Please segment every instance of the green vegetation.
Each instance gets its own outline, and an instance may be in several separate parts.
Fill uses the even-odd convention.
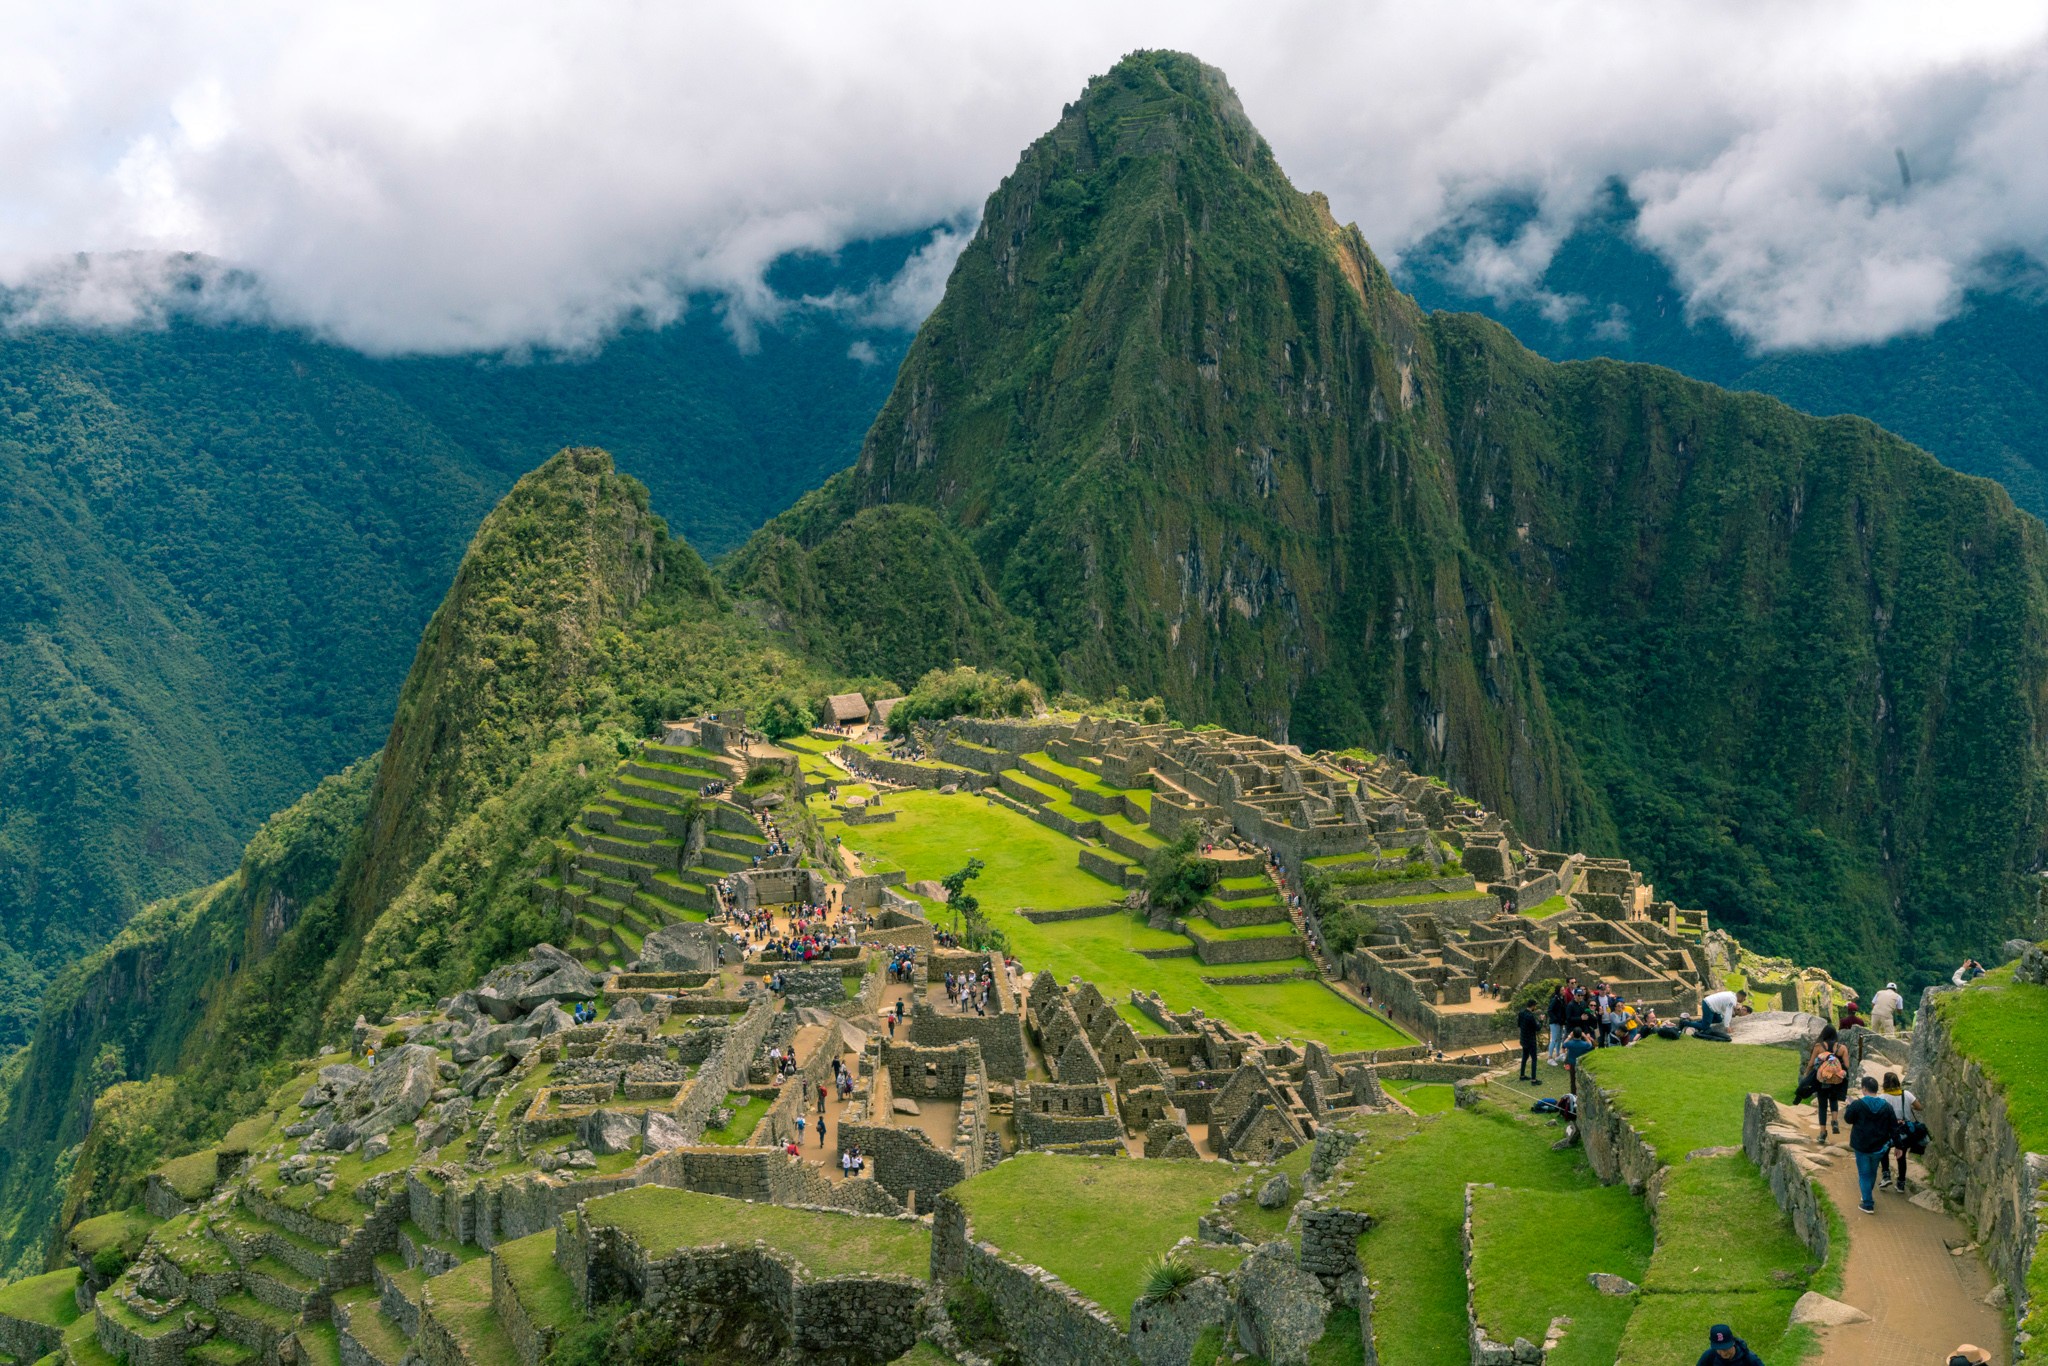
[[[1197,853],[1199,830],[1190,824],[1168,845],[1153,854],[1147,865],[1145,887],[1150,906],[1170,916],[1185,917],[1191,914],[1218,881],[1220,873],[1217,863]]]
[[[1465,1276],[1460,1241],[1466,1181],[1491,1182],[1518,1190],[1592,1195],[1601,1189],[1578,1151],[1552,1151],[1557,1128],[1529,1116],[1490,1109],[1457,1110],[1427,1118],[1376,1116],[1361,1124],[1366,1141],[1347,1161],[1354,1185],[1340,1203],[1370,1212],[1378,1222],[1360,1241],[1361,1260],[1375,1287],[1374,1328],[1380,1359],[1388,1366],[1464,1366],[1467,1361]],[[1636,1203],[1636,1217],[1647,1230],[1647,1214]]]
[[[907,733],[913,721],[945,719],[958,716],[981,717],[1007,717],[1028,716],[1043,705],[1043,695],[1033,683],[995,671],[984,671],[969,667],[926,671],[890,714],[889,729],[896,734]]]
[[[1152,1259],[1195,1230],[1195,1220],[1242,1179],[1242,1171],[1227,1164],[1079,1157],[1026,1152],[962,1184],[951,1193],[967,1211],[977,1236],[1002,1248],[1010,1257],[1045,1268],[1124,1323],[1145,1284]]]
[[[500,1244],[490,1254],[501,1262],[522,1306],[537,1324],[559,1329],[579,1321],[582,1313],[574,1287],[554,1259],[556,1234],[549,1230]]]
[[[1455,1107],[1455,1087],[1448,1083],[1410,1082],[1395,1082],[1389,1087],[1409,1109],[1420,1115],[1441,1114]]]
[[[922,1279],[929,1274],[930,1230],[914,1222],[824,1212],[746,1202],[671,1188],[644,1186],[591,1200],[585,1210],[591,1225],[616,1227],[655,1256],[683,1247],[760,1240],[785,1253],[820,1277],[861,1273],[905,1275]]]
[[[1565,1315],[1572,1321],[1559,1348],[1546,1359],[1557,1366],[1612,1366],[1637,1298],[1604,1295],[1588,1282],[1589,1273],[1606,1272],[1640,1283],[1651,1258],[1652,1230],[1642,1202],[1621,1186],[1553,1192],[1477,1186],[1472,1191],[1472,1260],[1473,1308],[1492,1340],[1511,1344],[1518,1336],[1541,1344],[1554,1317]]]
[[[763,1096],[728,1094],[725,1104],[732,1112],[732,1121],[722,1128],[707,1128],[702,1135],[702,1142],[718,1145],[737,1145],[746,1143],[772,1103],[769,1098]]]
[[[1740,1144],[1742,1137],[1742,1097],[1752,1091],[1772,1093],[1789,1102],[1799,1063],[1797,1054],[1783,1049],[1734,1046],[1686,1038],[1675,1041],[1650,1039],[1628,1048],[1599,1049],[1581,1062],[1665,1163],[1677,1164],[1695,1149]]]
[[[0,1314],[36,1323],[65,1327],[76,1321],[80,1314],[74,1292],[82,1274],[75,1266],[20,1280],[0,1288]]]

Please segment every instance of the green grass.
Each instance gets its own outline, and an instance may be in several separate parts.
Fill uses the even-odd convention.
[[[1022,905],[1045,909],[1101,904],[1118,896],[1116,889],[1073,866],[1080,844],[1020,814],[973,796],[906,791],[889,799],[899,813],[896,823],[870,826],[833,826],[872,872],[903,870],[910,881],[943,877],[975,855],[989,866],[973,888],[1027,970],[1051,970],[1062,980],[1077,975],[1096,984],[1141,1034],[1161,1032],[1127,1003],[1132,989],[1158,991],[1174,1010],[1202,1009],[1207,1015],[1269,1038],[1321,1039],[1337,1050],[1399,1047],[1412,1041],[1404,1032],[1315,981],[1218,988],[1200,981],[1203,975],[1274,972],[1312,966],[1305,958],[1214,970],[1191,958],[1147,960],[1133,949],[1183,947],[1190,941],[1173,932],[1149,929],[1139,918],[1124,913],[1037,926],[1010,912]],[[943,905],[924,903],[935,924],[950,924]]]
[[[1793,1232],[1762,1177],[1745,1156],[1735,1155],[1681,1162],[1669,1167],[1659,1208],[1659,1243],[1643,1284],[1648,1289],[1670,1293],[1722,1290],[1754,1291],[1783,1288],[1794,1283],[1804,1289],[1812,1256]]]
[[[1390,1087],[1410,1109],[1419,1114],[1436,1114],[1448,1111],[1455,1107],[1455,1087],[1449,1083],[1414,1082],[1396,1082]]]
[[[594,1199],[585,1206],[591,1226],[610,1225],[633,1237],[650,1255],[661,1256],[683,1247],[761,1240],[789,1255],[819,1277],[862,1273],[893,1274],[923,1279],[929,1275],[930,1230],[916,1223],[758,1204],[676,1189],[645,1186]]]
[[[1376,1116],[1361,1122],[1366,1139],[1345,1163],[1354,1184],[1338,1203],[1373,1214],[1377,1224],[1361,1239],[1361,1261],[1375,1288],[1374,1327],[1379,1359],[1386,1366],[1468,1366],[1466,1291],[1461,1236],[1466,1181],[1490,1182],[1530,1191],[1591,1192],[1600,1188],[1579,1150],[1552,1151],[1558,1128],[1530,1116],[1485,1107],[1428,1117]]]
[[[1609,1272],[1640,1283],[1651,1258],[1653,1234],[1644,1203],[1620,1186],[1558,1191],[1479,1186],[1472,1191],[1473,1308],[1492,1340],[1511,1344],[1517,1336],[1542,1344],[1551,1319],[1563,1313],[1573,1320],[1559,1348],[1547,1358],[1549,1366],[1611,1366],[1634,1307],[1632,1299],[1603,1295],[1588,1283],[1588,1273]]]
[[[426,1282],[424,1311],[455,1338],[466,1361],[477,1363],[501,1363],[508,1366],[518,1357],[502,1325],[498,1321],[492,1302],[492,1264],[488,1258],[477,1258]]]
[[[82,1221],[69,1231],[66,1242],[88,1255],[111,1248],[120,1248],[131,1256],[139,1252],[150,1231],[160,1222],[139,1208],[118,1211]]]
[[[95,1319],[90,1315],[81,1315],[64,1333],[63,1355],[74,1366],[117,1366],[116,1359],[101,1347],[97,1339]]]
[[[728,1094],[726,1103],[733,1111],[733,1121],[724,1128],[705,1128],[701,1141],[707,1144],[722,1145],[739,1145],[745,1143],[772,1103],[768,1098],[757,1096],[739,1096]]]
[[[1569,902],[1566,894],[1560,893],[1522,910],[1519,914],[1536,919],[1545,918],[1569,908]]]
[[[1940,995],[1936,1008],[1949,1026],[1956,1048],[1980,1065],[2005,1098],[2008,1119],[2024,1151],[2048,1152],[2048,1080],[2044,1080],[2041,1058],[2048,1057],[2048,988],[2012,984],[2009,965],[1977,979],[1967,990]],[[2048,1258],[2036,1257],[2027,1278],[2031,1311],[2022,1328],[2037,1335],[2048,1330]]]
[[[581,1320],[582,1314],[573,1286],[554,1259],[555,1233],[551,1230],[497,1245],[492,1254],[501,1260],[520,1304],[533,1322],[544,1327],[563,1328]]]
[[[1665,1163],[1676,1163],[1697,1148],[1740,1144],[1744,1097],[1751,1091],[1767,1092],[1789,1102],[1800,1060],[1792,1050],[1708,1042],[1687,1038],[1675,1041],[1651,1038],[1631,1047],[1600,1049],[1581,1062]]]
[[[1641,1295],[1624,1334],[1616,1361],[1622,1366],[1673,1366],[1696,1358],[1707,1347],[1706,1330],[1715,1323],[1728,1323],[1767,1363],[1799,1360],[1800,1353],[1790,1345],[1810,1331],[1788,1329],[1789,1314],[1801,1291],[1794,1288],[1761,1292],[1717,1292]]]
[[[955,1366],[954,1360],[927,1342],[919,1341],[910,1351],[895,1359],[891,1366]]]
[[[1026,1152],[962,1184],[951,1192],[967,1210],[977,1237],[997,1246],[1014,1259],[1044,1267],[1124,1324],[1141,1289],[1149,1261],[1195,1231],[1197,1218],[1244,1177],[1243,1169],[1228,1164],[1080,1157]]]
[[[61,1328],[71,1325],[80,1315],[74,1293],[81,1274],[78,1267],[72,1267],[21,1280],[0,1288],[0,1314],[27,1321]]]
[[[376,1291],[370,1287],[357,1287],[338,1293],[335,1298],[338,1304],[347,1305],[351,1311],[350,1334],[380,1361],[394,1364],[404,1361],[410,1350],[410,1344],[396,1324],[382,1313]]]
[[[1198,920],[1188,920],[1187,924],[1189,937],[1214,942],[1272,939],[1290,939],[1296,936],[1291,924],[1286,922],[1266,923],[1229,928],[1223,928]]]
[[[339,1366],[341,1361],[337,1330],[331,1321],[305,1324],[297,1332],[298,1339],[304,1349],[308,1366]]]

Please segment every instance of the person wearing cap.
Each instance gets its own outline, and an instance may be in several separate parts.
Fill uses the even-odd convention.
[[[1872,1003],[1873,1025],[1878,1032],[1887,1035],[1894,1033],[1897,1016],[1903,1011],[1904,1001],[1895,982],[1887,982],[1886,986],[1874,995]]]
[[[1709,1348],[1698,1357],[1697,1366],[1764,1366],[1760,1358],[1751,1350],[1746,1341],[1736,1336],[1728,1324],[1714,1324],[1710,1331]]]
[[[1947,1366],[1988,1366],[1992,1359],[1991,1354],[1986,1350],[1973,1344],[1964,1343],[1952,1350],[1947,1360]]]

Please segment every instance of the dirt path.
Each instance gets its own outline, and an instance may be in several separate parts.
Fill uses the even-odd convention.
[[[2003,1314],[1981,1302],[1993,1283],[1980,1255],[1973,1251],[1956,1256],[1949,1249],[1971,1242],[1966,1227],[1948,1214],[1916,1206],[1906,1194],[1880,1189],[1875,1196],[1876,1215],[1862,1214],[1854,1159],[1847,1146],[1845,1134],[1829,1136],[1820,1181],[1847,1225],[1849,1245],[1840,1300],[1872,1316],[1869,1322],[1819,1329],[1822,1346],[1818,1366],[1924,1366],[1945,1361],[1950,1350],[1965,1341],[1987,1349],[1996,1363],[2007,1360]],[[1803,1131],[1815,1133],[1814,1112],[1810,1104],[1796,1111]],[[1909,1172],[1909,1186],[1915,1193],[1925,1190],[1917,1162]]]

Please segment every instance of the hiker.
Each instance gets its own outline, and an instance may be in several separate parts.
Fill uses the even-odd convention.
[[[1882,1093],[1900,1121],[1900,1128],[1891,1150],[1897,1157],[1894,1187],[1901,1194],[1908,1192],[1907,1165],[1909,1153],[1924,1153],[1927,1141],[1927,1127],[1917,1117],[1922,1107],[1916,1096],[1904,1088],[1899,1073],[1886,1071],[1882,1084]],[[1886,1167],[1880,1164],[1878,1186],[1884,1186]]]
[[[1904,1006],[1904,1002],[1895,982],[1887,982],[1886,987],[1873,996],[1873,1027],[1881,1034],[1890,1035],[1895,1032],[1895,1023]]]
[[[1517,1023],[1521,1052],[1521,1061],[1518,1070],[1518,1080],[1526,1079],[1532,1082],[1536,1081],[1539,1020],[1531,1006],[1525,1003],[1517,1012]]]
[[[1839,1011],[1837,1024],[1840,1031],[1846,1031],[1864,1023],[1861,1017],[1855,993],[1850,992],[1846,1001]]]
[[[1828,1024],[1823,1027],[1809,1055],[1808,1064],[1800,1089],[1816,1096],[1816,1116],[1820,1142],[1825,1143],[1830,1129],[1830,1117],[1833,1116],[1833,1132],[1839,1133],[1841,1122],[1840,1109],[1847,1096],[1849,1057],[1834,1025]]]
[[[1965,986],[1969,981],[1984,974],[1986,970],[1978,961],[1973,959],[1966,959],[1951,977],[1952,984],[1957,987]]]
[[[1866,1075],[1862,1080],[1862,1094],[1840,1113],[1850,1124],[1850,1146],[1855,1158],[1860,1194],[1860,1210],[1875,1214],[1874,1188],[1887,1161],[1887,1154],[1898,1133],[1899,1121],[1892,1104],[1880,1094],[1878,1078]]]
[[[1736,1336],[1727,1324],[1716,1324],[1710,1330],[1709,1347],[1698,1359],[1696,1366],[1764,1366],[1761,1361],[1744,1340]]]
[[[1547,1008],[1549,1035],[1548,1061],[1553,1065],[1561,1065],[1566,1007],[1564,988],[1554,987]]]

